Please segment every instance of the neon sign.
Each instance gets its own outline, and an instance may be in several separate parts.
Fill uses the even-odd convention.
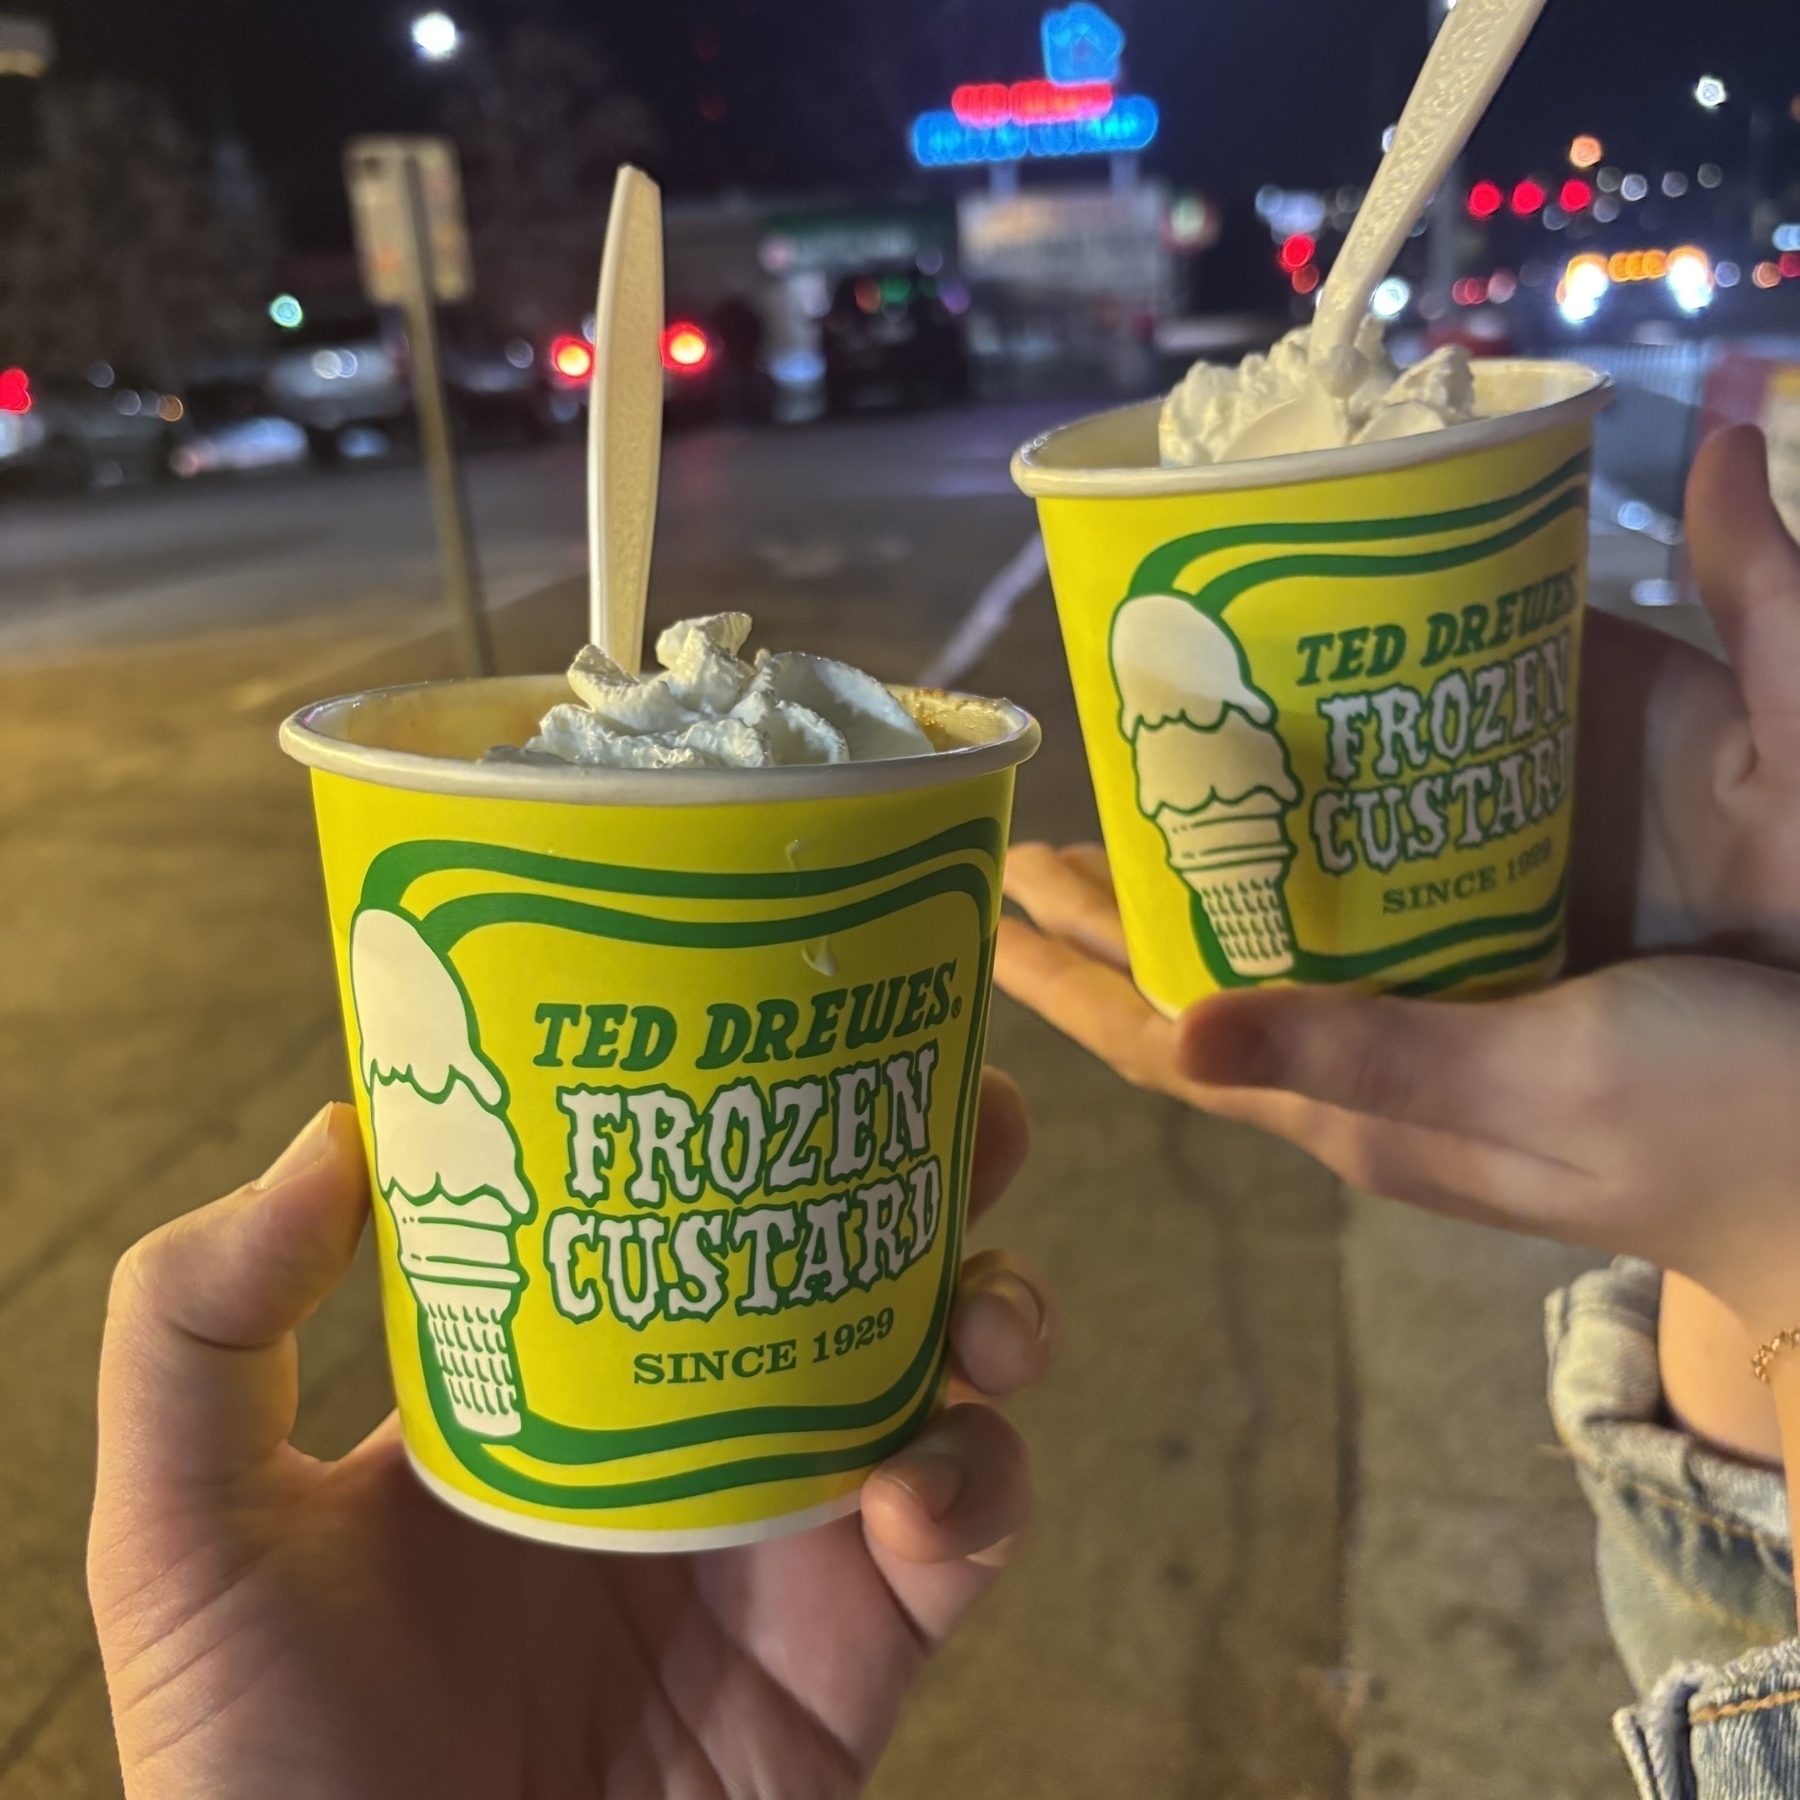
[[[1009,83],[968,83],[954,90],[950,108],[924,112],[913,121],[910,133],[912,155],[922,167],[941,167],[1096,154],[1119,154],[1140,151],[1154,139],[1159,126],[1159,110],[1148,97],[1116,93],[1125,33],[1089,0],[1044,15],[1040,30],[1045,76]]]
[[[1040,78],[1012,83],[965,84],[952,93],[952,111],[962,124],[982,130],[1008,124],[1026,125],[1063,121],[1080,121],[1102,117],[1115,105],[1112,83],[1100,81],[1061,84]]]

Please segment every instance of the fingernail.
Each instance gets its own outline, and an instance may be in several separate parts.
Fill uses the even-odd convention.
[[[887,1464],[881,1474],[902,1486],[934,1521],[942,1519],[953,1506],[963,1487],[964,1477],[961,1465],[955,1458],[938,1451],[913,1447]]]
[[[1278,1043],[1252,1009],[1238,1004],[1208,1007],[1192,1018],[1183,1038],[1185,1071],[1194,1079],[1217,1085],[1255,1087],[1278,1086],[1282,1068]]]
[[[1011,1272],[1002,1271],[982,1282],[971,1297],[975,1301],[992,1298],[1015,1315],[1033,1338],[1041,1337],[1045,1328],[1046,1316],[1040,1297],[1032,1286]]]
[[[322,1162],[329,1150],[332,1107],[328,1103],[309,1121],[269,1168],[249,1184],[253,1191],[265,1192],[299,1176]]]

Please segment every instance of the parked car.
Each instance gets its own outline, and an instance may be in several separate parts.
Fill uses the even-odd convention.
[[[458,425],[471,434],[539,435],[557,422],[549,403],[551,387],[536,346],[523,337],[503,338],[470,307],[456,306],[439,310],[439,342],[445,384]]]
[[[958,319],[944,301],[940,279],[905,265],[849,273],[838,280],[821,327],[827,406],[835,412],[876,403],[907,405],[947,402],[965,397],[969,389],[968,359]]]
[[[38,374],[17,368],[0,371],[0,469],[62,492],[155,478],[167,471],[172,426],[183,416],[180,398],[149,384],[121,379],[111,365],[98,361],[84,375]]]
[[[262,381],[247,373],[230,376],[214,376],[191,379],[184,396],[186,410],[169,460],[174,474],[185,479],[205,474],[246,472],[306,462],[310,448],[305,431],[296,422],[273,413]]]
[[[763,331],[761,319],[747,302],[732,297],[710,313],[680,305],[672,310],[659,342],[664,372],[664,421],[674,428],[726,418],[759,423],[772,413],[773,381],[759,363]],[[549,418],[562,425],[572,424],[585,410],[593,368],[592,319],[580,330],[558,334],[545,345],[541,361],[548,387]]]
[[[394,315],[372,311],[308,314],[299,326],[285,332],[264,380],[274,410],[304,429],[316,460],[328,464],[386,445],[394,425],[411,414],[412,402],[404,336]]]

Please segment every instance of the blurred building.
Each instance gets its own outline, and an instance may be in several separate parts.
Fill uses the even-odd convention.
[[[15,169],[35,156],[38,143],[37,94],[36,83],[53,65],[55,50],[52,28],[42,19],[0,13],[0,173]]]

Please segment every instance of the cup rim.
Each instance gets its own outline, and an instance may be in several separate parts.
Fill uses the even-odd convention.
[[[1539,405],[1475,419],[1437,431],[1382,442],[1228,462],[1178,467],[1154,465],[1081,468],[1048,464],[1043,457],[1053,446],[1067,450],[1069,437],[1101,419],[1115,419],[1161,410],[1161,397],[1078,419],[1040,434],[1015,451],[1010,467],[1015,485],[1034,498],[1150,498],[1292,485],[1397,471],[1481,451],[1592,418],[1611,401],[1612,377],[1587,365],[1553,359],[1489,358],[1473,362],[1477,381],[1502,370],[1537,377],[1566,391],[1558,398]]]
[[[857,797],[937,787],[1014,768],[1037,752],[1042,730],[1033,716],[1010,701],[904,684],[889,684],[894,695],[985,708],[1003,729],[993,739],[931,754],[862,762],[753,769],[680,769],[642,770],[470,761],[353,743],[328,728],[343,725],[354,709],[421,689],[476,685],[473,681],[410,683],[332,697],[303,706],[281,723],[278,742],[285,753],[307,767],[381,786],[479,799],[605,806],[710,806]],[[562,681],[560,675],[482,677],[486,682],[522,685]]]

